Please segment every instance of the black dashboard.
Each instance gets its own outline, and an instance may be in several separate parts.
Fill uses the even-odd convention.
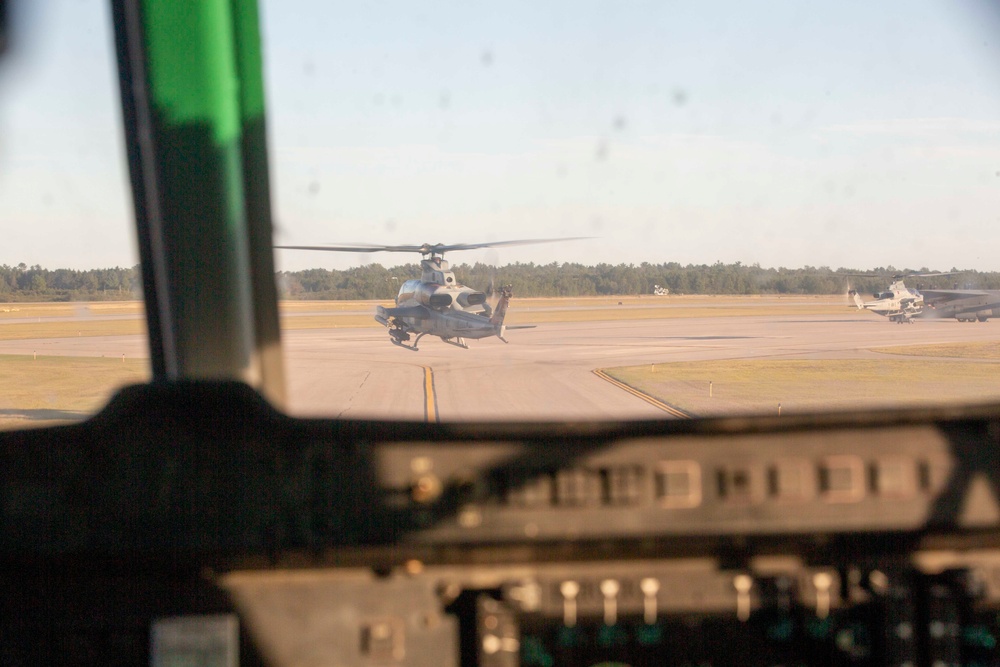
[[[2,664],[395,665],[998,665],[1000,583],[999,416],[994,406],[885,413],[603,424],[440,424],[306,420],[281,416],[247,385],[225,382],[180,382],[127,387],[102,412],[84,424],[1,434],[4,608]]]

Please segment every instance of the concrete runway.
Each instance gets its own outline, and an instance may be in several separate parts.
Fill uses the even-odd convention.
[[[845,309],[844,315],[752,316],[539,324],[538,328],[508,331],[509,345],[495,338],[469,342],[468,351],[425,336],[417,353],[392,345],[384,328],[293,330],[283,334],[291,414],[305,416],[415,420],[599,420],[664,418],[670,415],[593,374],[598,368],[679,361],[761,358],[778,359],[875,357],[869,348],[896,345],[1000,340],[1000,322],[960,323],[954,320],[920,321],[907,325],[890,324],[884,318]],[[139,336],[112,336],[0,341],[0,354],[22,354],[127,357],[147,356],[145,339]]]
[[[953,320],[897,325],[873,315],[850,312],[842,316],[755,316],[542,324],[536,329],[508,331],[509,345],[494,338],[471,342],[469,351],[450,346],[436,338],[424,337],[417,353],[391,345],[384,330],[291,331],[285,335],[286,365],[293,414],[353,417],[425,418],[424,367],[432,369],[438,417],[442,420],[608,420],[670,417],[667,413],[605,381],[592,372],[598,368],[677,361],[736,359],[856,358],[884,356],[868,351],[872,347],[1000,339],[1000,323],[963,324]]]

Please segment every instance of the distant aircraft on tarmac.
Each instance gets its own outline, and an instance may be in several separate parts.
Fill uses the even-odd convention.
[[[921,291],[925,307],[921,315],[922,318],[949,318],[953,317],[962,322],[986,322],[989,317],[1000,317],[1000,290],[953,289],[947,290],[930,289]]]
[[[961,322],[985,322],[990,317],[1000,317],[1000,290],[954,289],[924,289],[918,290],[906,287],[902,279],[908,277],[922,277],[954,275],[950,273],[925,273],[894,277],[888,290],[874,294],[875,300],[864,302],[856,292],[850,292],[858,309],[866,309],[888,318],[891,322],[912,323],[913,318],[931,319],[954,318]]]

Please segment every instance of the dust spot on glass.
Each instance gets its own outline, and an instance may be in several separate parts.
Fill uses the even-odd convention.
[[[451,104],[451,99],[449,91],[442,91],[439,96],[439,106],[442,110],[446,110],[450,108]]]
[[[394,219],[390,218],[385,221],[384,226],[385,231],[390,232],[395,232],[397,228],[397,223]]]
[[[596,160],[603,161],[607,159],[609,154],[609,149],[608,142],[602,138],[599,142],[596,148],[595,154]]]
[[[316,66],[314,62],[310,60],[308,60],[303,63],[303,74],[310,77],[314,75],[316,70]]]
[[[307,188],[309,195],[314,196],[318,194],[320,190],[320,183],[314,180],[309,183]]]
[[[487,49],[482,52],[480,59],[483,66],[488,67],[492,66],[494,59],[494,55],[491,49]]]
[[[624,115],[617,115],[613,120],[613,128],[618,131],[623,131],[627,125],[627,121]]]
[[[676,88],[673,90],[672,97],[673,103],[677,106],[682,106],[687,103],[688,98],[688,94],[684,89],[680,88]]]

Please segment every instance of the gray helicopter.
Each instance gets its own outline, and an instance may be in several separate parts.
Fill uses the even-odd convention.
[[[367,253],[382,252],[415,252],[421,255],[422,278],[407,280],[401,285],[393,307],[378,306],[374,319],[387,328],[392,344],[416,351],[420,339],[427,334],[440,337],[444,342],[468,349],[467,339],[479,339],[495,336],[507,344],[505,334],[508,329],[533,328],[533,325],[508,326],[503,323],[513,291],[509,284],[499,289],[499,298],[495,306],[489,305],[486,293],[458,283],[449,264],[443,257],[445,252],[463,250],[575,240],[575,238],[557,238],[504,241],[469,244],[380,245],[350,244],[335,246],[274,246],[283,249],[312,250]]]

